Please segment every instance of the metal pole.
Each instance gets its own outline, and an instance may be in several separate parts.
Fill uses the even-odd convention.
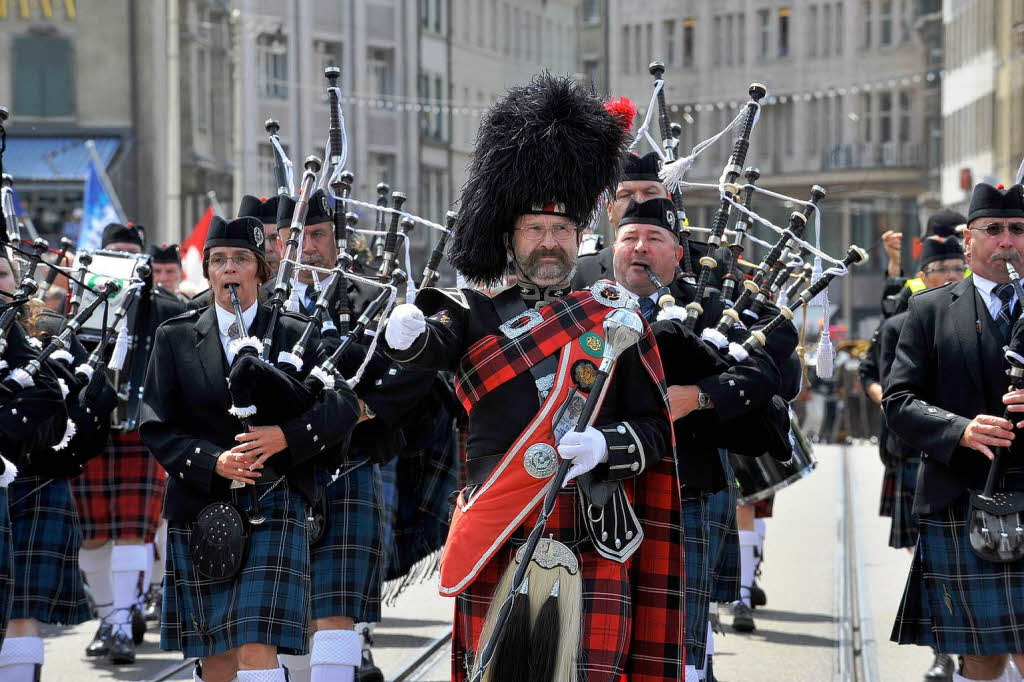
[[[157,227],[158,241],[179,242],[181,234],[180,198],[181,188],[181,132],[180,99],[180,78],[179,57],[180,47],[179,0],[167,0],[166,47],[167,113],[165,162],[166,166],[166,224]]]

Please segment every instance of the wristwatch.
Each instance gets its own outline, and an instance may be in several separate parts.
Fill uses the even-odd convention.
[[[697,405],[699,410],[704,410],[709,408],[711,400],[710,396],[705,392],[703,390],[699,390],[697,398]]]

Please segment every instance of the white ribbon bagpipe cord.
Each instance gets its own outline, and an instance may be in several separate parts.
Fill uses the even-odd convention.
[[[657,106],[657,101],[658,95],[664,86],[664,79],[659,79],[655,84],[653,92],[644,120],[626,151],[632,151],[637,147],[641,139],[646,139],[652,148],[663,161],[665,161],[665,156],[659,145],[658,145],[649,132],[650,123]]]

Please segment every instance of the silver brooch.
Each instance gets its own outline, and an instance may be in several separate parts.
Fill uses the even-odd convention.
[[[564,544],[551,538],[542,538],[537,545],[532,561],[545,570],[563,566],[571,575],[579,572],[579,561],[571,549]],[[526,545],[524,544],[516,553],[516,562],[521,563],[524,556]]]
[[[590,287],[591,293],[595,300],[607,307],[616,308],[623,308],[634,311],[638,310],[639,306],[637,302],[621,288],[610,281],[603,280],[597,282]]]
[[[550,477],[557,470],[557,453],[554,447],[545,443],[538,443],[531,446],[525,451],[523,459],[525,470],[534,478],[542,479]]]
[[[534,309],[530,309],[514,317],[502,324],[499,328],[502,333],[508,338],[515,339],[530,331],[544,321],[544,319],[540,312]]]

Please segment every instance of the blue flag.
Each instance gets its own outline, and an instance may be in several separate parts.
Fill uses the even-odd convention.
[[[103,230],[109,223],[120,222],[115,206],[107,192],[94,163],[89,163],[89,172],[85,184],[83,213],[80,232],[77,243],[77,251],[88,250],[100,249]]]

